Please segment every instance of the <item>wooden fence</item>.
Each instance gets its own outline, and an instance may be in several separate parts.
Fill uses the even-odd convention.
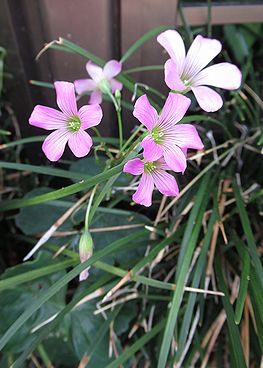
[[[0,46],[7,48],[7,70],[14,78],[6,80],[6,86],[21,127],[22,136],[36,134],[36,129],[28,126],[28,117],[36,103],[54,105],[54,92],[30,85],[28,81],[32,79],[50,82],[57,80],[72,80],[86,76],[84,59],[75,55],[61,53],[53,50],[46,53],[36,62],[35,57],[44,44],[61,36],[74,42],[106,60],[113,58],[119,59],[121,55],[132,43],[149,30],[160,25],[167,25],[173,28],[182,24],[177,11],[177,0],[8,0],[0,0]],[[263,22],[263,4],[247,5],[222,5],[212,2],[211,20],[213,24]],[[168,56],[163,55],[160,47],[154,39],[146,44],[127,61],[126,68],[139,65],[156,64],[164,61]],[[189,25],[202,25],[207,23],[208,15],[207,6],[198,6],[197,2],[189,6],[184,6],[184,13]],[[110,135],[116,133],[112,107],[105,103],[104,112],[106,119],[104,133]],[[151,77],[151,84],[164,87],[162,80],[162,72],[150,72],[143,77],[137,74],[138,80],[143,80],[146,84]],[[127,123],[126,132],[130,130],[131,124]]]

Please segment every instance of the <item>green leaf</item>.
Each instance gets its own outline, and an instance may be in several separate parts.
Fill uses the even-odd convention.
[[[248,285],[250,277],[250,258],[248,253],[244,245],[243,245],[241,240],[236,236],[234,237],[235,241],[235,244],[241,259],[242,259],[242,269],[240,279],[240,283],[239,290],[236,303],[235,314],[235,319],[236,325],[240,323],[243,311],[245,301],[247,294]]]
[[[22,208],[19,213],[15,217],[15,221],[17,226],[24,234],[29,235],[36,234],[44,232],[56,222],[58,218],[62,216],[65,212],[65,208],[57,206],[53,203],[44,203],[39,205],[28,207]],[[42,195],[45,193],[52,193],[52,188],[40,187],[32,190],[25,195],[24,199],[29,199],[41,194]],[[68,230],[72,228],[72,225],[68,219],[67,221],[62,224],[61,229],[64,230]],[[71,207],[75,204],[72,202]]]
[[[158,361],[158,368],[165,368],[169,352],[171,343],[174,333],[175,326],[179,310],[183,296],[185,283],[189,267],[197,240],[202,224],[202,219],[209,197],[209,191],[211,187],[212,181],[209,182],[211,176],[207,174],[203,179],[198,191],[195,202],[193,207],[185,230],[184,235],[180,249],[179,259],[177,264],[176,287],[172,300],[172,304],[169,312]]]
[[[31,264],[36,264],[36,261],[30,262],[20,265],[8,270],[8,271],[16,269],[16,272],[22,268],[22,272],[20,272],[16,276],[4,277],[9,273],[1,275],[0,286],[1,291],[9,288],[13,288],[24,283],[43,277],[59,271],[64,270],[75,265],[80,262],[72,260],[67,260],[59,262],[50,262],[49,260],[49,265],[47,266],[40,267],[40,265],[37,265],[36,269],[31,270]],[[28,264],[28,263],[30,263],[30,269]],[[42,266],[42,261],[41,264]]]
[[[15,170],[22,171],[27,171],[44,175],[48,175],[58,177],[81,180],[90,176],[88,174],[84,175],[77,172],[70,171],[50,167],[44,166],[15,163],[0,161],[0,167],[2,168]]]
[[[61,279],[65,273],[60,271],[53,275],[48,277],[47,276],[40,278],[36,281],[32,281],[22,287],[13,287],[12,289],[6,290],[0,292],[0,312],[1,316],[0,335],[3,336],[5,331],[17,321],[24,311],[28,310],[32,305],[38,301],[38,294],[41,289],[42,293],[46,293],[50,286]],[[45,305],[41,305],[39,309],[33,313],[31,315],[20,327],[13,336],[9,339],[8,344],[5,345],[5,351],[10,351],[14,353],[22,352],[27,346],[31,344],[35,337],[34,335],[29,333],[32,328],[51,316],[57,313],[64,307],[65,299],[65,289],[63,286],[55,296],[54,294]],[[36,267],[37,262],[26,266],[27,269]],[[12,273],[16,272],[13,268]],[[13,276],[14,278],[19,276]]]
[[[261,354],[263,354],[263,307],[262,309],[263,303],[263,291],[260,280],[258,279],[257,274],[255,271],[254,267],[251,267],[251,271],[249,287],[249,292],[251,299],[252,304],[256,323],[256,327],[261,351]]]
[[[89,364],[92,367],[105,367],[110,360],[108,356],[108,337],[105,335],[108,331],[110,323],[117,315],[120,310],[119,306],[106,317],[108,317],[105,322],[101,314],[97,315],[93,315],[96,308],[96,302],[92,301],[89,301],[73,309],[70,314],[71,324],[71,337],[76,355],[80,360],[86,354],[89,358]]]
[[[208,224],[206,233],[203,241],[203,245],[196,265],[192,282],[191,287],[195,288],[199,287],[202,276],[205,274],[206,270],[205,270],[208,251],[214,229],[214,224],[218,219],[217,200],[214,205],[212,213]],[[190,328],[191,321],[193,317],[194,313],[194,307],[197,297],[197,293],[190,293],[183,318],[183,319],[178,337],[178,347],[176,355],[176,361],[179,361],[180,358],[186,343],[187,336]]]
[[[147,343],[159,333],[161,332],[164,327],[165,323],[165,320],[162,320],[162,321],[155,325],[150,331],[145,334],[140,338],[133,344],[126,349],[118,358],[108,365],[107,364],[106,368],[119,368],[119,366],[125,362],[130,358],[134,356],[136,352],[143,348],[146,343]]]
[[[125,245],[130,242],[134,241],[147,233],[147,231],[143,230],[127,236],[122,239],[115,242],[110,245],[102,250],[95,253],[90,259],[83,263],[77,266],[58,281],[51,286],[48,291],[40,294],[35,302],[31,303],[30,307],[25,310],[10,327],[4,334],[1,338],[0,343],[0,351],[24,324],[35,312],[51,298],[62,288],[66,285],[73,279],[81,272],[88,267],[101,258],[119,250]]]
[[[263,289],[263,276],[262,278],[263,272],[262,265],[258,254],[257,252],[257,248],[254,237],[251,227],[249,219],[239,188],[237,183],[235,179],[233,179],[233,188],[239,213],[240,218],[244,233],[245,234],[248,246],[248,250],[252,261],[256,271],[262,287]]]
[[[239,331],[234,319],[235,318],[234,313],[232,306],[230,302],[229,294],[226,286],[222,272],[222,266],[219,261],[219,255],[217,254],[215,258],[215,269],[218,280],[219,287],[222,292],[226,295],[221,299],[226,313],[227,319],[229,338],[231,351],[233,352],[232,357],[235,368],[246,368],[246,365],[243,352]]]
[[[63,325],[65,324],[65,320],[63,320],[68,313],[75,307],[78,302],[82,300],[82,299],[96,290],[100,288],[107,282],[111,279],[107,275],[106,277],[102,277],[97,281],[92,284],[87,288],[72,299],[50,323],[42,328],[39,334],[35,339],[23,352],[15,362],[12,368],[20,368],[22,363],[26,360],[27,356],[35,350],[39,343],[49,335],[51,331],[58,327],[59,323],[63,321]]]
[[[3,202],[0,206],[0,211],[8,210],[13,209],[20,208],[37,204],[61,198],[77,193],[81,191],[86,190],[95,185],[102,182],[119,173],[120,173],[125,163],[129,159],[125,159],[122,163],[107,171],[99,174],[94,177],[87,179],[81,181],[81,182],[67,186],[67,187],[45,194],[28,199],[21,199]]]
[[[140,47],[146,42],[155,36],[164,31],[168,29],[170,27],[164,26],[160,26],[153,29],[146,33],[140,38],[125,52],[120,61],[123,63],[128,60],[129,57]]]

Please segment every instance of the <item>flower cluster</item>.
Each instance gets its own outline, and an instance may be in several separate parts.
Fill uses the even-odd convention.
[[[160,115],[150,103],[146,95],[139,97],[135,104],[133,114],[146,128],[147,132],[140,144],[143,149],[143,160],[136,158],[127,162],[122,170],[133,175],[141,175],[141,181],[133,197],[134,202],[146,206],[150,206],[152,202],[152,194],[155,186],[162,194],[169,196],[176,196],[180,192],[174,176],[166,172],[169,170],[178,173],[184,173],[187,165],[187,149],[203,150],[203,145],[195,127],[189,124],[178,124],[182,119],[190,106],[191,100],[184,95],[188,92],[192,91],[202,109],[208,112],[214,112],[222,107],[223,101],[219,94],[207,86],[212,86],[231,90],[239,88],[241,83],[241,73],[236,66],[225,62],[206,67],[221,50],[221,43],[217,40],[205,38],[198,34],[186,55],[183,39],[176,30],[169,30],[162,33],[157,37],[157,41],[165,48],[170,57],[164,65],[166,85],[171,89]],[[122,84],[115,78],[121,73],[122,64],[115,60],[111,60],[102,68],[90,62],[85,65],[90,78],[77,80],[73,83],[59,81],[54,84],[57,97],[57,104],[60,111],[49,107],[38,105],[34,108],[29,120],[31,125],[48,130],[55,130],[44,140],[42,148],[49,161],[56,161],[60,159],[67,144],[76,157],[85,157],[89,152],[92,145],[92,138],[85,130],[99,124],[102,119],[102,110],[100,106],[103,94],[108,94],[114,102],[114,93],[122,89]],[[90,92],[89,104],[78,109],[75,92],[79,95]]]

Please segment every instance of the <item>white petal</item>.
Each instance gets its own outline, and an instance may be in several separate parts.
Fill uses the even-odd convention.
[[[184,43],[182,38],[178,32],[174,30],[167,30],[159,35],[157,38],[158,43],[160,43],[166,50],[174,62],[177,66],[177,72],[178,72],[180,76],[182,73],[185,60],[185,48]]]
[[[185,60],[185,64],[183,73],[185,78],[189,80],[195,76],[199,72],[215,58],[215,56],[219,54],[222,48],[221,43],[217,40],[213,39],[205,38],[200,35],[198,35],[193,42],[188,52]]]
[[[221,63],[205,68],[201,72],[197,74],[193,81],[192,85],[195,86],[208,85],[216,87],[223,88],[229,90],[234,90],[239,88],[241,84],[242,75],[239,69],[234,65],[230,63],[225,62]]]

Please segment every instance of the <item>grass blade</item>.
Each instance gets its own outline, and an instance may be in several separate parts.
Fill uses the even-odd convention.
[[[120,173],[125,162],[129,159],[126,159],[120,164],[111,169],[108,170],[88,179],[82,180],[81,182],[67,186],[67,187],[53,191],[53,192],[26,199],[22,199],[7,201],[3,202],[0,206],[0,211],[4,211],[7,210],[20,208],[49,201],[54,200],[68,196],[89,188],[108,179],[113,176]]]
[[[235,243],[239,254],[241,259],[242,259],[242,269],[240,279],[240,283],[239,290],[236,303],[235,312],[235,323],[238,324],[240,323],[244,307],[244,305],[247,293],[248,285],[250,278],[250,258],[248,253],[244,245],[243,245],[241,240],[236,236],[235,237]]]
[[[0,340],[0,351],[21,327],[39,308],[53,296],[63,287],[69,283],[73,279],[81,272],[90,266],[101,258],[119,250],[125,245],[130,242],[134,241],[147,234],[147,230],[143,230],[138,232],[134,233],[112,243],[108,246],[102,250],[97,252],[89,259],[85,262],[80,264],[73,269],[67,274],[54,284],[50,287],[48,291],[40,294],[38,300],[32,303],[31,307],[24,312],[10,327],[3,335]]]
[[[40,174],[66,178],[70,179],[74,179],[81,180],[90,177],[89,175],[84,175],[83,173],[79,173],[66,170],[59,169],[46,166],[30,165],[29,164],[15,163],[0,161],[0,167],[2,168],[21,171],[26,171]]]
[[[233,188],[237,206],[240,218],[244,233],[245,234],[248,246],[249,253],[254,266],[261,284],[262,289],[263,287],[263,271],[261,262],[257,252],[257,248],[251,227],[249,219],[247,212],[245,208],[244,202],[240,192],[240,190],[237,183],[235,179],[233,181]]]
[[[153,29],[146,33],[140,38],[125,52],[120,61],[123,63],[128,60],[131,55],[140,47],[146,42],[155,36],[164,31],[168,29],[170,27],[164,26],[160,26]]]
[[[184,291],[184,288],[187,274],[194,250],[202,224],[202,220],[203,216],[209,196],[209,190],[211,183],[208,185],[210,177],[208,173],[203,179],[197,194],[195,203],[191,212],[186,228],[182,242],[181,247],[177,268],[176,283],[176,288],[173,296],[172,303],[169,313],[163,338],[158,363],[158,368],[162,368],[166,367],[169,351],[174,332],[176,322]]]
[[[129,358],[133,357],[135,353],[139,350],[147,343],[159,333],[164,328],[165,324],[165,320],[163,320],[157,324],[148,332],[143,336],[140,338],[132,345],[121,354],[116,360],[109,364],[106,368],[119,368],[121,364],[122,364],[128,360]]]
[[[246,365],[243,352],[239,331],[237,326],[235,322],[235,318],[233,308],[231,304],[227,288],[224,279],[222,272],[222,267],[219,261],[219,254],[215,258],[215,267],[216,275],[218,279],[219,289],[224,292],[225,296],[221,298],[226,313],[227,319],[228,328],[230,345],[233,354],[231,354],[235,368],[246,368]]]
[[[72,260],[61,261],[63,262],[58,262],[55,264],[43,267],[41,267],[35,270],[27,271],[15,276],[9,277],[5,279],[0,280],[0,291],[3,290],[16,286],[20,285],[24,283],[29,282],[38,278],[48,275],[75,265],[79,263],[79,261],[75,259],[75,260],[70,259]]]

